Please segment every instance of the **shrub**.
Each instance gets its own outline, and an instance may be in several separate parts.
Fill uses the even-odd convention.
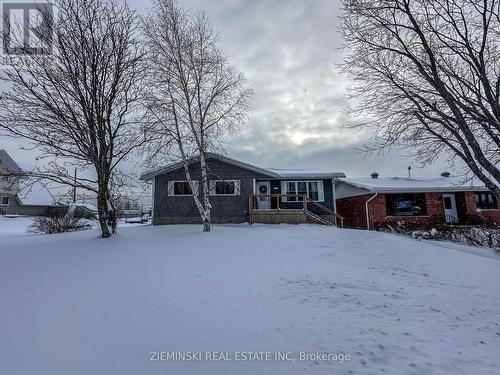
[[[35,217],[32,221],[31,225],[28,227],[28,231],[33,233],[48,234],[68,232],[72,232],[87,229],[91,227],[79,218],[70,217],[69,215],[54,215],[49,217]]]
[[[417,238],[443,240],[465,244],[472,246],[481,246],[493,248],[500,248],[500,227],[482,226],[478,225],[472,226],[435,225],[432,230],[428,230],[428,226],[405,222],[395,222],[393,223],[386,223],[377,227],[377,230],[411,236]]]
[[[493,248],[500,248],[500,228],[493,228],[477,226],[473,227],[448,227],[440,229],[441,239],[467,244],[473,246],[481,246]]]

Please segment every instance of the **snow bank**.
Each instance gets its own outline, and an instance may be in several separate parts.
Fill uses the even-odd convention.
[[[10,216],[0,216],[0,237],[6,236],[17,235],[27,235],[27,228],[32,222],[31,217],[21,216],[14,217]],[[3,240],[0,238],[0,248]]]

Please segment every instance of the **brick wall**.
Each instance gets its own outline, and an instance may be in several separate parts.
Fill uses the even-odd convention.
[[[465,192],[465,199],[467,207],[467,214],[476,214],[489,220],[489,224],[500,226],[500,209],[478,209],[476,204],[475,195],[473,192]]]
[[[426,193],[426,203],[427,215],[417,216],[388,216],[386,206],[386,198],[385,194],[378,194],[369,204],[370,226],[374,228],[385,223],[394,223],[402,221],[425,227],[433,224],[435,215],[444,216],[444,209],[442,201],[442,193]],[[345,217],[346,226],[357,228],[367,228],[366,218],[365,204],[374,194],[366,194],[337,200],[337,209],[339,214]]]
[[[346,227],[359,228],[366,228],[366,221],[365,204],[367,200],[371,198],[374,194],[363,195],[350,197],[346,198],[338,199],[336,203],[337,207],[337,213],[345,218],[344,224]],[[379,202],[378,206],[379,210],[383,208],[384,212],[383,214],[385,217],[385,206],[381,206]],[[375,198],[380,200],[380,197]],[[385,205],[385,199],[383,198]],[[371,204],[374,202],[372,200]]]
[[[444,208],[442,200],[442,193],[436,192],[431,193],[425,193],[426,201],[427,215],[417,216],[387,216],[386,203],[385,194],[378,194],[369,204],[370,224],[371,228],[390,223],[404,222],[424,227],[431,227],[434,223],[435,216],[444,217]],[[345,226],[355,228],[367,228],[366,219],[365,203],[374,195],[372,194],[362,195],[339,199],[337,201],[337,212],[345,218]],[[465,222],[469,216],[479,215],[489,220],[491,224],[500,225],[500,209],[490,210],[478,210],[476,204],[474,192],[455,192],[458,213],[461,222]]]

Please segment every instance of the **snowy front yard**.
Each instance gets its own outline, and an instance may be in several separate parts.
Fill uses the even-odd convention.
[[[200,226],[122,227],[119,236],[108,240],[99,239],[95,230],[58,235],[3,235],[0,239],[0,373],[12,375],[51,374],[304,374],[497,374],[500,367],[500,258],[467,253],[468,248],[456,246],[451,249],[388,234],[309,225],[291,226],[231,225],[214,227],[213,233],[200,233]],[[236,352],[292,352],[290,361],[235,361]],[[203,353],[202,361],[150,361],[150,352],[199,351]],[[349,361],[300,360],[300,352],[350,353]],[[204,359],[206,352],[228,352],[227,361],[208,361]]]

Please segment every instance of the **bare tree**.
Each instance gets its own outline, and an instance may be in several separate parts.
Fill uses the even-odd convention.
[[[0,78],[9,87],[0,96],[0,127],[9,135],[27,140],[50,161],[42,170],[38,170],[30,175],[94,192],[97,196],[99,218],[102,237],[109,237],[116,228],[116,217],[111,198],[110,184],[112,175],[119,163],[144,142],[144,138],[138,113],[140,88],[144,70],[141,65],[142,53],[138,37],[138,20],[135,13],[126,5],[119,4],[114,0],[61,0],[56,3],[59,14],[53,25],[54,52],[49,55],[37,54],[28,49],[15,57]],[[73,166],[89,172],[74,180]]]
[[[468,167],[496,196],[500,198],[500,43],[500,0],[444,0],[440,1],[418,0],[342,0],[343,7],[341,31],[345,41],[345,60],[342,66],[354,81],[354,94],[363,98],[353,112],[368,118],[361,126],[372,126],[379,140],[371,150],[400,145],[411,146],[415,151],[414,156],[426,165],[443,153],[448,155],[451,162],[459,157]]]
[[[243,75],[230,65],[217,46],[219,37],[210,24],[204,14],[181,9],[174,0],[154,0],[152,14],[144,21],[144,29],[148,51],[151,79],[156,84],[149,86],[147,101],[153,136],[148,146],[148,153],[151,160],[162,159],[165,154],[176,157],[181,161],[203,223],[203,231],[211,231],[211,210],[208,177],[209,172],[206,161],[207,153],[220,148],[222,133],[234,130],[245,121],[250,96],[252,92],[246,85]],[[199,160],[201,171],[201,200],[190,172],[190,164],[194,157]]]

